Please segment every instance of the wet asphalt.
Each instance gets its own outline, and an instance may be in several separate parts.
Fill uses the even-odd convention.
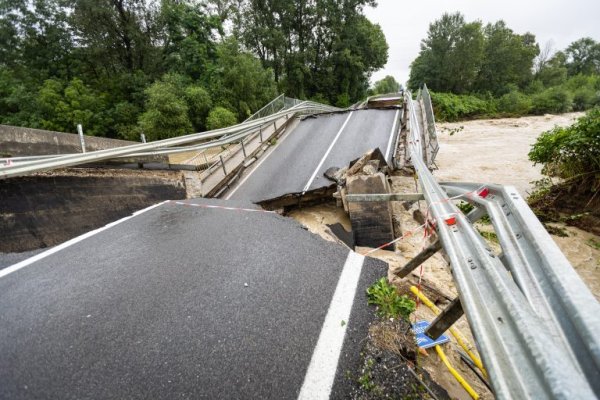
[[[230,198],[237,200],[248,200],[255,202],[276,198],[291,193],[301,193],[326,154],[329,147],[348,118],[349,113],[337,113],[305,119],[279,143],[275,149],[266,159],[243,176],[239,184],[230,191]],[[350,162],[358,158],[370,149],[379,148],[384,155],[388,146],[396,110],[356,110],[352,115],[316,174],[308,189],[312,190],[328,186],[333,183],[322,175],[330,167],[347,167]]]
[[[298,395],[334,291],[349,250],[310,233],[293,220],[269,213],[187,206],[169,202],[118,224],[0,278],[0,399],[61,398],[66,399],[163,398],[293,399]],[[366,304],[365,289],[386,271],[385,263],[366,258],[356,291],[331,398],[347,398],[354,382],[344,377],[357,375],[360,362],[360,346],[374,311]],[[250,202],[203,200],[187,203],[256,209]],[[330,124],[338,124],[339,116],[331,116]]]

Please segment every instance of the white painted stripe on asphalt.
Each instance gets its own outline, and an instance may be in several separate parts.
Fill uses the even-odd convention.
[[[365,257],[350,250],[333,296],[304,380],[298,399],[303,400],[322,400],[329,399],[337,369],[339,357],[341,352],[357,287]]]
[[[97,234],[134,217],[152,209],[160,206],[168,202],[168,200],[135,212],[131,215],[108,224],[102,227],[69,240],[46,251],[27,259],[0,270],[0,278],[19,270],[33,263],[49,256],[72,245]]]
[[[397,126],[399,110],[396,110],[396,112],[394,116],[394,120],[389,139],[385,155],[385,160],[389,162],[390,162],[389,158],[390,154],[389,155],[392,145],[395,131]]]
[[[276,149],[280,144],[284,142],[287,137],[290,136],[293,131],[293,128],[292,130],[286,133],[282,138],[272,149],[255,167],[229,194],[225,197],[225,200],[229,200],[233,195],[249,178],[266,160]]]
[[[307,183],[304,188],[302,194],[304,194],[310,187],[316,176],[338,139],[345,128],[349,120],[353,113],[353,110],[349,115],[331,143],[325,154],[318,165]]]

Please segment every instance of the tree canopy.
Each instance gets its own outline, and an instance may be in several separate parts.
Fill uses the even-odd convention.
[[[0,123],[75,132],[77,122],[83,124],[86,134],[136,139],[142,131],[151,140],[208,129],[211,111],[223,122],[242,121],[281,92],[303,99],[314,98],[333,104],[347,105],[365,96],[371,74],[386,63],[388,46],[380,27],[363,16],[363,7],[375,5],[374,0],[355,0],[340,2],[333,0],[258,1],[250,0],[0,0]]]
[[[509,83],[524,88],[531,81],[534,58],[539,54],[539,48],[532,33],[516,34],[501,21],[483,26],[480,21],[466,22],[463,15],[459,13],[451,14],[446,13],[439,19],[430,24],[427,37],[422,41],[420,53],[411,65],[409,87],[414,89],[425,83],[434,90],[461,94],[474,91],[487,92],[497,95],[506,94]]]
[[[391,93],[398,93],[402,89],[402,85],[396,81],[393,76],[387,75],[383,79],[376,81],[371,89],[369,90],[369,94],[372,95]]]

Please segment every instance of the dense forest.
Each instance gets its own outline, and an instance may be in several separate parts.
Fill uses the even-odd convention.
[[[600,104],[600,43],[590,38],[582,38],[572,43],[564,50],[554,51],[551,41],[540,47],[532,33],[517,34],[502,21],[484,25],[479,21],[467,22],[460,13],[447,14],[430,24],[427,37],[422,40],[420,53],[411,65],[409,88],[415,90],[425,82],[432,91],[438,118],[442,120],[456,120],[461,118],[553,113],[585,110]]]
[[[243,120],[280,93],[302,99],[311,99],[345,107],[366,96],[371,74],[387,62],[388,45],[380,27],[370,22],[363,14],[363,7],[376,5],[374,0],[293,0],[288,1],[226,0],[0,0],[0,123],[69,132],[74,132],[78,123],[82,124],[86,134],[137,140],[142,132],[151,140],[226,126]]]

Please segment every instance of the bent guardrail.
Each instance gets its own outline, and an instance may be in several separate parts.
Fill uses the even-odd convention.
[[[219,146],[237,141],[259,129],[263,125],[272,123],[282,117],[291,117],[302,114],[313,114],[340,111],[338,108],[308,101],[302,101],[267,116],[257,118],[229,127],[145,143],[98,151],[65,155],[39,159],[27,160],[9,165],[0,166],[0,179],[14,177],[58,168],[62,168],[121,157],[139,157],[151,155],[168,154],[198,150]],[[172,146],[186,146],[176,148]]]
[[[449,259],[463,309],[467,316],[497,398],[501,399],[596,398],[600,395],[600,341],[596,333],[600,331],[600,306],[533,214],[523,199],[512,189],[492,185],[438,184],[427,166],[422,144],[423,137],[411,95],[407,93],[406,100],[409,116],[408,153],[416,172],[441,244]],[[475,219],[485,213],[489,214],[501,240],[502,254],[496,255],[473,226],[469,217]],[[472,216],[465,216],[452,202],[460,197],[479,206]]]

